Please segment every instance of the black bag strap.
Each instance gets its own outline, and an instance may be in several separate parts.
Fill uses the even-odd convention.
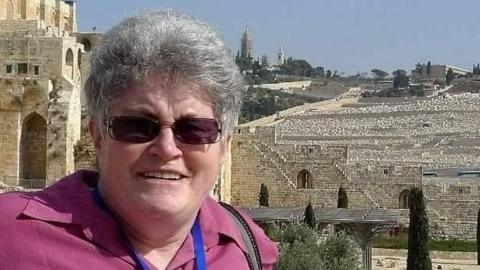
[[[223,202],[219,202],[228,212],[239,229],[243,238],[246,247],[248,251],[248,254],[245,254],[249,265],[251,270],[262,270],[262,264],[257,242],[254,236],[253,232],[244,218],[235,208],[230,205]]]

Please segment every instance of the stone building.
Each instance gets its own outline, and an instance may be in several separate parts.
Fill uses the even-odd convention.
[[[427,65],[423,64],[420,70],[415,70],[412,72],[413,78],[417,81],[422,82],[435,81],[445,83],[446,75],[450,68],[455,76],[464,76],[472,72],[464,68],[456,67],[451,65],[441,64]]]
[[[229,182],[231,186],[230,192],[219,196],[238,206],[257,207],[261,183],[269,188],[270,206],[275,207],[306,206],[309,200],[316,208],[335,208],[337,203],[337,192],[340,187],[346,188],[349,200],[349,208],[367,208],[406,209],[400,211],[403,225],[408,226],[409,189],[415,186],[422,187],[426,198],[432,236],[439,238],[475,238],[477,212],[480,205],[480,95],[463,95],[410,101],[387,105],[380,103],[358,104],[359,108],[344,108],[337,111],[320,110],[324,102],[280,113],[270,121],[266,120],[245,124],[237,128],[232,144]]]
[[[84,65],[88,59],[88,51],[95,35],[77,34],[76,1],[44,0],[0,0],[0,162],[0,180],[9,185],[18,185],[26,187],[43,187],[60,177],[75,170],[74,147],[81,135],[81,97],[82,71],[88,72]]]

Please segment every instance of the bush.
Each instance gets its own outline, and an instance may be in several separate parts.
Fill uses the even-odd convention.
[[[267,232],[271,238],[280,240],[280,256],[278,270],[302,270],[306,269],[313,270],[353,270],[360,269],[359,252],[359,248],[349,236],[343,233],[329,237],[325,240],[321,241],[320,235],[314,230],[303,224],[298,224],[292,223],[280,230],[280,236],[275,229],[270,228]]]
[[[358,246],[350,236],[343,232],[341,232],[334,236],[328,237],[326,241],[321,244],[320,249],[320,256],[322,263],[322,269],[327,270],[351,270],[360,269],[359,260],[360,251]]]

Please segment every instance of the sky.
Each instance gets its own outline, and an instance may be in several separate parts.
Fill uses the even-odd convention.
[[[95,25],[97,32],[104,32],[123,18],[153,9],[171,9],[183,12],[209,23],[224,39],[234,54],[239,49],[241,35],[247,26],[254,39],[254,57],[260,57],[264,54],[268,56],[270,63],[275,62],[277,50],[282,47],[287,57],[306,60],[314,67],[319,66],[348,75],[370,71],[374,67],[390,72],[397,69],[413,70],[416,63],[449,64],[471,70],[474,63],[480,63],[480,0],[244,0],[240,1],[218,0],[77,0],[77,14],[79,31],[91,31]]]

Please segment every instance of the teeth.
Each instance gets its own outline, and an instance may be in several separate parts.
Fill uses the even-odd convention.
[[[148,173],[143,173],[143,175],[144,177],[161,179],[166,180],[179,180],[181,177],[182,176],[178,174],[173,172],[146,172]]]

